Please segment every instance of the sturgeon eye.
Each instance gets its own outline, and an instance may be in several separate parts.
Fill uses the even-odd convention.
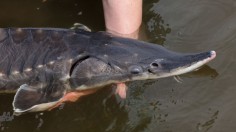
[[[157,62],[153,62],[152,64],[151,62],[151,66],[156,67],[156,68],[160,66],[159,65]]]
[[[143,72],[143,71],[142,67],[135,65],[134,66],[130,66],[129,68],[129,72],[132,74],[139,74]]]

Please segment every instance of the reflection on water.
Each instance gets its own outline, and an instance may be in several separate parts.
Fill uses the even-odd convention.
[[[209,120],[202,122],[204,123],[199,123],[197,124],[197,128],[199,131],[203,131],[203,130],[207,131],[210,130],[211,126],[212,128],[216,120],[219,113],[219,111],[215,111],[217,112],[214,112],[212,116],[211,116]],[[210,112],[210,109],[209,110]]]
[[[143,22],[145,26],[145,29],[149,32],[146,32],[150,42],[161,44],[163,44],[166,39],[165,39],[167,34],[171,32],[171,28],[170,30],[168,23],[165,23],[161,15],[160,14],[155,12],[155,8],[153,8],[153,4],[155,4],[155,0],[152,0],[152,2],[150,1],[144,1],[144,6],[145,4],[143,11]]]
[[[204,66],[199,69],[200,70],[194,71],[192,72],[181,76],[194,77],[208,77],[208,76],[212,78],[213,79],[217,77],[219,75],[216,70],[212,68],[207,65]]]
[[[149,132],[164,131],[184,132],[189,131],[222,131],[233,132],[236,128],[235,124],[236,120],[235,114],[236,106],[235,96],[236,92],[235,86],[236,64],[235,58],[236,42],[236,1],[214,0],[144,0],[143,32],[147,37],[149,41],[161,44],[169,49],[182,52],[197,52],[209,50],[216,50],[217,54],[217,58],[208,65],[197,71],[181,76],[183,83],[177,83],[173,78],[169,78],[157,80],[139,81],[129,83],[128,98],[125,100],[121,100],[113,94],[112,86],[107,87],[92,95],[82,98],[79,102],[65,104],[65,106],[48,112],[40,113],[32,113],[19,116],[13,116],[11,103],[13,99],[13,94],[0,94],[0,131],[12,132],[19,131],[29,132],[36,131],[48,132],[55,131],[69,131],[69,132],[82,131],[90,132],[118,131],[130,132],[145,131]],[[39,0],[35,1],[27,0],[23,0],[20,2],[16,0],[2,0],[0,3],[0,27],[16,26],[33,27],[62,27],[69,28],[75,23],[83,23],[95,31],[104,30],[104,24],[101,1],[87,0],[88,1],[69,0]]]
[[[5,129],[4,124],[6,122],[12,121],[14,119],[14,115],[13,114],[12,116],[10,112],[3,112],[3,113],[0,117],[0,130],[3,131]]]

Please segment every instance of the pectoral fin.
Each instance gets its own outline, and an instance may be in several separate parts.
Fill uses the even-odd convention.
[[[43,84],[39,84],[34,86],[30,86],[26,84],[21,85],[19,89],[17,91],[14,98],[13,103],[14,112],[18,114],[20,114],[26,112],[32,112],[43,111],[49,109],[59,102],[59,100],[65,95],[66,91],[66,89],[63,84],[59,83],[55,83],[53,84],[46,85],[44,86]]]

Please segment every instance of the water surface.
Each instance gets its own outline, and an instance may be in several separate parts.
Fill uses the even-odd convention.
[[[172,78],[167,78],[158,80],[140,81],[129,83],[128,98],[125,100],[121,100],[116,96],[112,94],[114,92],[112,86],[107,87],[97,93],[88,96],[75,103],[69,103],[59,108],[49,112],[27,114],[20,116],[12,116],[12,102],[14,94],[0,94],[0,131],[9,132],[14,132],[18,131],[29,132],[37,131],[42,132],[61,131],[76,132],[102,132],[106,131],[129,132],[195,132],[200,131],[207,132],[223,132],[221,131],[234,132],[236,129],[236,118],[235,114],[236,108],[236,90],[235,86],[236,68],[235,54],[236,48],[236,2],[231,0],[144,0],[144,6],[142,32],[143,36],[141,39],[151,42],[160,44],[169,49],[181,52],[196,52],[212,50],[216,50],[217,54],[217,58],[206,66],[205,66],[198,71],[187,74],[181,76],[183,83],[178,83]],[[83,23],[89,27],[94,31],[104,30],[104,22],[101,1],[88,0],[84,1],[74,0],[21,0],[20,2],[16,0],[0,0],[0,27],[57,27],[70,28],[75,22]]]

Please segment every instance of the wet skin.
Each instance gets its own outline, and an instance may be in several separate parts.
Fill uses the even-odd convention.
[[[170,51],[158,45],[131,39],[117,37],[105,32],[89,32],[82,30],[54,29],[10,28],[5,29],[0,29],[0,91],[4,92],[17,91],[13,103],[14,111],[20,113],[46,110],[57,106],[66,101],[76,101],[79,97],[93,93],[104,86],[113,83],[118,84],[118,90],[115,91],[124,99],[126,95],[126,87],[123,82],[138,80],[155,79],[178,75],[195,70],[216,57],[215,51],[211,51],[194,54],[182,54]]]

